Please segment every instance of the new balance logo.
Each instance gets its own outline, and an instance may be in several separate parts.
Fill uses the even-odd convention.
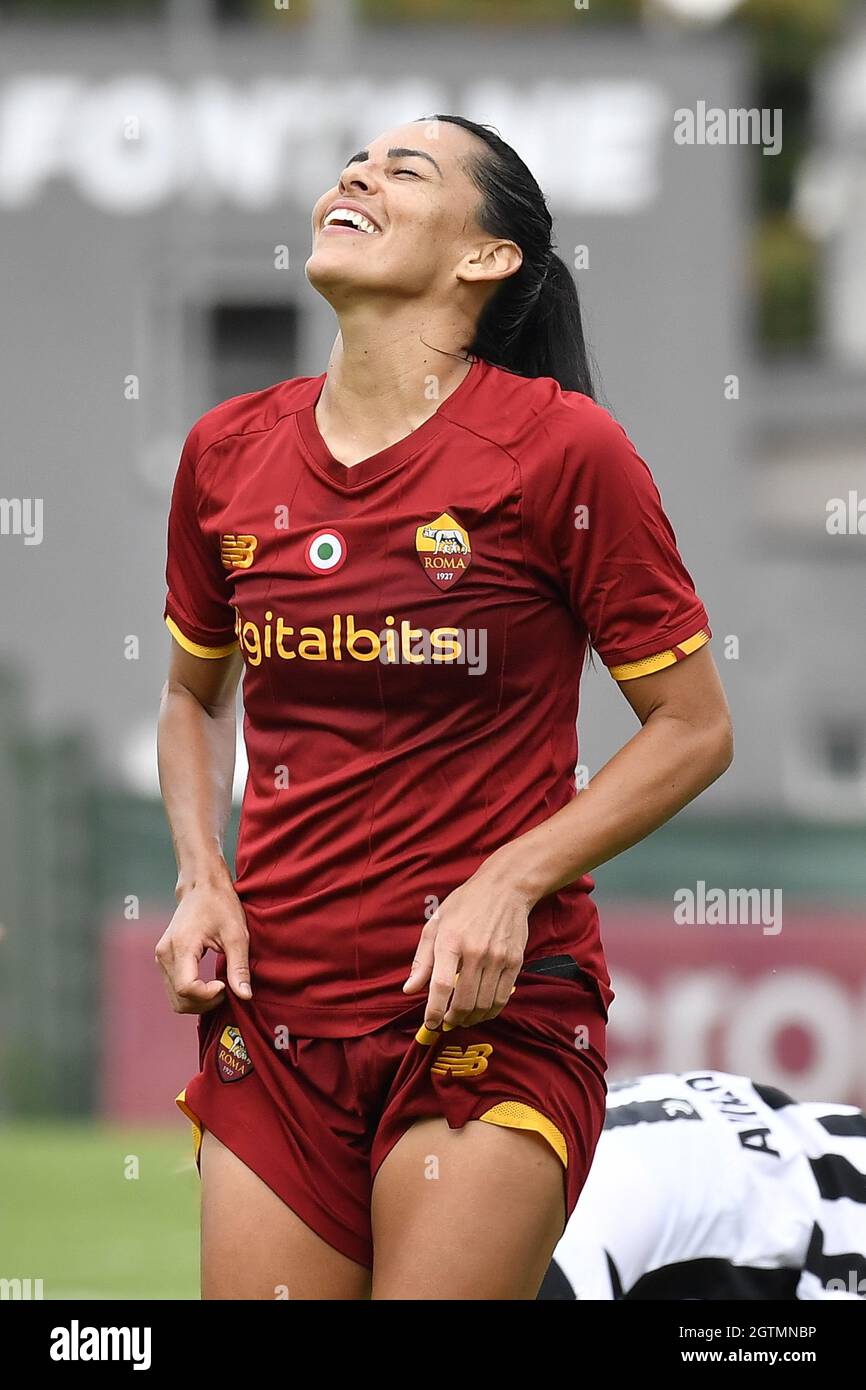
[[[240,534],[226,534],[221,537],[221,558],[223,566],[228,569],[235,568],[248,568],[252,565],[255,551],[258,544],[258,538],[252,535]]]
[[[443,1048],[435,1058],[431,1066],[432,1073],[439,1075],[452,1075],[462,1077],[472,1077],[480,1075],[487,1069],[489,1057],[494,1049],[490,1043],[478,1043],[468,1046],[465,1050],[456,1045],[450,1045]]]

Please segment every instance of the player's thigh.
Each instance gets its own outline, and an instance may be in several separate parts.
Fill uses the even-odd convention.
[[[355,1300],[369,1297],[370,1271],[348,1258],[315,1234],[268,1186],[210,1132],[204,1132],[201,1153],[202,1212],[201,1235],[202,1298],[206,1300],[324,1299]]]
[[[374,1258],[372,1298],[380,1299],[535,1299],[565,1221],[564,1171],[560,1160],[543,1136],[476,1120],[454,1130],[439,1117],[416,1121],[385,1158],[374,1180],[372,1206]]]

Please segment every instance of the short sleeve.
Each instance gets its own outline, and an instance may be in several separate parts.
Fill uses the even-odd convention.
[[[524,480],[530,524],[530,545],[539,564],[551,566],[551,576],[612,676],[620,682],[663,669],[702,647],[711,639],[708,616],[679,553],[675,536],[650,471],[621,426],[601,407],[583,397],[578,397],[568,438],[558,451],[557,466],[545,485],[537,472],[535,482]]]
[[[188,436],[183,448],[173,488],[168,523],[166,580],[167,588],[164,615],[168,629],[183,648],[196,656],[213,659],[223,657],[236,649],[235,626],[235,611],[229,602],[225,574],[217,547],[202,532],[196,475],[197,455],[197,431],[194,427]]]

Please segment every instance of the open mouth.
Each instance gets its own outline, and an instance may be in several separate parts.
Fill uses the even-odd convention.
[[[337,207],[327,214],[322,224],[322,230],[333,229],[358,233],[364,235],[373,235],[380,234],[380,230],[375,224],[362,214],[353,210]]]

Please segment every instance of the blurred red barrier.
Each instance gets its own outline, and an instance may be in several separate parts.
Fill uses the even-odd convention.
[[[624,905],[603,914],[603,937],[616,996],[611,1012],[609,1066],[612,1079],[647,1071],[681,1070],[710,1066],[754,1076],[804,1099],[837,1100],[866,1106],[866,921],[862,915],[821,909],[785,911],[781,932],[765,936],[760,925],[674,925],[672,912],[624,910]]]
[[[169,913],[146,913],[139,921],[113,920],[106,925],[103,946],[102,1024],[102,1110],[106,1117],[121,1122],[184,1122],[173,1100],[197,1069],[196,1019],[176,1014],[170,1009],[159,969],[154,961],[154,949],[168,922]],[[205,960],[205,977],[213,975],[208,966],[212,957]]]

